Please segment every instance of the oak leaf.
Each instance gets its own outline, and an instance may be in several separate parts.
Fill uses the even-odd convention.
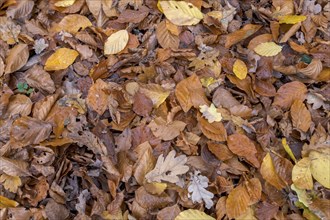
[[[187,162],[187,158],[185,155],[181,155],[177,157],[175,157],[176,152],[173,150],[166,156],[165,160],[163,155],[160,155],[157,160],[155,167],[153,170],[146,174],[145,178],[150,182],[157,182],[166,181],[172,183],[176,183],[180,180],[179,179],[178,175],[181,175],[186,173],[189,169],[190,168],[184,164]]]
[[[208,121],[210,123],[216,122],[220,122],[222,119],[221,113],[217,112],[217,108],[215,107],[213,103],[212,103],[209,108],[207,105],[203,105],[199,106],[200,110],[200,111],[203,115]]]

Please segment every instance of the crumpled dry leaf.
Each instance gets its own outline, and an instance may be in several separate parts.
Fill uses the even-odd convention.
[[[107,39],[104,45],[104,54],[107,55],[116,54],[120,52],[125,48],[128,43],[129,39],[129,34],[127,30],[120,30],[110,35]]]
[[[191,198],[194,203],[196,202],[201,203],[203,200],[205,203],[205,207],[208,209],[210,209],[214,204],[212,200],[212,199],[214,196],[215,195],[211,192],[206,190],[206,189],[208,186],[208,182],[209,182],[208,178],[202,175],[200,175],[200,171],[195,171],[194,174],[191,174],[190,182],[188,186],[188,192],[191,193],[188,197],[192,197]]]
[[[6,73],[4,74],[8,74],[16,71],[23,67],[27,62],[29,57],[29,52],[28,45],[26,44],[18,44],[12,48],[9,52],[7,57],[6,58],[5,62],[6,66],[4,71]]]
[[[206,105],[199,106],[200,110],[200,111],[203,115],[208,121],[210,123],[216,122],[220,122],[222,119],[221,113],[219,112],[217,112],[217,108],[215,107],[213,103],[209,107]]]
[[[27,162],[20,160],[16,160],[3,157],[0,157],[0,171],[3,172],[8,175],[13,176],[29,176],[31,175],[28,169],[29,164]]]
[[[190,3],[188,3],[184,1],[159,1],[160,5],[163,12],[168,20],[169,20],[174,24],[179,26],[190,25],[195,25],[199,23],[202,18],[203,20],[203,15],[199,9],[197,7]]]
[[[292,120],[292,123],[294,127],[299,129],[304,132],[307,132],[311,125],[312,121],[310,112],[308,110],[305,105],[301,100],[297,99],[296,101],[295,99],[291,107],[290,112]]]
[[[108,106],[109,101],[108,100],[108,95],[107,90],[109,89],[109,85],[107,83],[100,79],[97,79],[95,83],[89,88],[88,95],[86,99],[86,104],[100,115],[102,115],[106,110]]]
[[[160,155],[157,160],[155,167],[153,170],[146,174],[145,178],[150,182],[157,182],[166,181],[172,183],[176,183],[179,181],[179,177],[176,175],[181,175],[186,173],[189,169],[189,167],[185,165],[183,165],[187,162],[187,158],[185,155],[181,155],[177,157],[175,157],[176,152],[173,150],[166,156],[165,160],[163,155]]]
[[[184,211],[183,211],[179,213],[179,215],[174,219],[177,220],[188,220],[192,219],[197,220],[214,220],[216,219],[206,214],[205,213],[198,210],[193,209],[189,209]]]
[[[256,168],[260,168],[260,164],[256,156],[257,151],[255,146],[253,142],[246,136],[241,134],[233,134],[229,136],[227,140],[228,144],[228,148],[234,153],[239,156],[243,157],[249,162],[253,164]]]
[[[175,90],[175,94],[184,112],[188,112],[192,106],[196,108],[199,108],[199,106],[204,105],[208,105],[209,101],[208,101],[201,83],[197,75],[193,73],[193,75],[183,80],[178,83]]]
[[[92,24],[87,17],[77,14],[72,14],[64,17],[59,23],[54,25],[51,30],[51,31],[56,32],[64,31],[72,34],[76,34],[79,30],[82,30],[88,27],[92,26]]]
[[[317,79],[317,78],[321,72],[323,68],[323,66],[321,60],[317,59],[313,59],[310,64],[309,64],[306,66],[302,66],[298,65],[297,69],[299,72],[312,79]]]
[[[157,117],[149,123],[148,127],[150,128],[152,132],[156,137],[160,138],[165,141],[171,140],[175,138],[180,135],[180,132],[183,131],[186,125],[184,122],[180,121],[173,121],[168,123],[161,117]]]
[[[51,71],[62,70],[68,68],[75,60],[78,57],[79,53],[75,50],[70,49],[66,48],[59,48],[48,58],[45,64],[44,69],[47,71]]]

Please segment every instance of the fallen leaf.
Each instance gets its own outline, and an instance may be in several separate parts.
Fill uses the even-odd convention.
[[[16,160],[3,157],[0,157],[0,171],[8,175],[13,176],[29,176],[31,175],[28,169],[29,164],[27,162],[20,160]]]
[[[244,62],[239,59],[237,59],[234,63],[233,67],[233,71],[236,76],[237,77],[241,80],[245,78],[246,78],[248,72],[247,67]]]
[[[321,72],[322,72],[323,66],[321,60],[317,59],[313,59],[307,66],[297,66],[297,70],[304,75],[312,79],[317,79]]]
[[[145,95],[152,101],[154,108],[158,108],[167,98],[170,94],[170,92],[159,85],[157,84],[150,83],[145,85],[140,85],[139,90],[139,91]]]
[[[292,121],[294,127],[299,129],[304,132],[307,132],[310,127],[312,122],[310,113],[303,102],[300,100],[298,99],[293,102],[293,103],[290,110]]]
[[[329,148],[325,148],[327,149],[320,149],[322,150],[321,152],[317,151],[311,151],[309,155],[309,158],[311,162],[310,167],[311,173],[314,179],[316,180],[325,187],[329,189],[330,189],[330,153]]]
[[[214,142],[208,141],[210,142],[207,142],[208,149],[220,160],[223,161],[227,160],[233,157],[234,155],[228,148],[226,145],[215,142]]]
[[[257,151],[255,146],[253,142],[246,136],[241,134],[233,134],[229,136],[228,136],[227,140],[228,144],[228,148],[235,154],[244,158],[254,166],[259,169],[260,165],[260,164],[256,156]]]
[[[311,199],[309,195],[307,194],[306,190],[301,189],[297,188],[293,183],[291,186],[291,189],[295,191],[298,197],[299,202],[301,202],[304,206],[309,207],[310,202],[311,204]]]
[[[147,142],[145,142],[136,147],[136,151],[142,151],[142,153],[139,154],[138,159],[136,163],[133,168],[133,175],[138,183],[142,186],[145,181],[145,177],[147,173],[148,173],[154,168],[155,160],[154,156],[152,154],[152,149],[149,143]]]
[[[21,180],[19,176],[13,176],[5,174],[1,174],[0,177],[0,182],[4,187],[7,190],[13,193],[16,193],[18,189],[18,187],[22,185],[22,184]]]
[[[287,142],[286,138],[282,138],[282,145],[285,150],[293,161],[296,163],[297,161],[290,147],[287,143]]]
[[[250,198],[249,205],[252,205],[258,203],[260,201],[262,193],[262,188],[260,180],[257,178],[251,178],[253,179],[249,179],[244,182],[244,185],[248,193]]]
[[[56,32],[65,31],[72,34],[76,34],[79,30],[83,30],[88,27],[92,26],[92,24],[88,18],[82,15],[76,14],[72,14],[64,17],[59,23],[54,25],[51,29],[51,31]]]
[[[26,44],[17,44],[10,50],[5,60],[5,64],[6,64],[4,71],[5,75],[6,74],[12,73],[20,69],[27,63],[29,56],[29,52],[28,45]]]
[[[110,35],[107,39],[104,45],[104,53],[105,55],[116,54],[120,52],[125,48],[128,43],[129,39],[129,34],[127,30],[120,30]]]
[[[62,70],[68,68],[75,60],[78,57],[79,53],[75,50],[70,49],[66,48],[59,48],[48,58],[45,64],[44,69],[47,71],[53,71]]]
[[[157,160],[157,162],[154,169],[148,173],[147,173],[145,177],[148,181],[149,182],[157,182],[166,181],[172,183],[176,183],[180,180],[179,179],[178,175],[181,175],[186,173],[189,169],[190,168],[184,164],[187,162],[187,158],[185,155],[181,155],[177,157],[175,157],[176,152],[173,150],[166,156],[165,160],[163,155],[160,155]]]
[[[158,117],[150,122],[148,126],[156,137],[160,138],[165,141],[171,140],[175,138],[180,135],[180,132],[183,131],[186,125],[184,122],[180,121],[175,121],[167,123],[166,122],[162,117]]]
[[[33,104],[30,98],[25,95],[19,94],[17,94],[10,97],[10,101],[8,107],[7,106],[6,116],[11,117],[15,115],[27,116],[31,113],[32,105]]]
[[[304,101],[307,91],[307,90],[306,86],[302,83],[298,81],[294,81],[285,84],[280,87],[275,96],[275,98],[273,104],[278,106],[284,109],[289,109],[294,101],[295,100],[299,100]]]
[[[1,209],[13,207],[16,207],[20,204],[16,202],[16,201],[8,199],[9,198],[0,195],[0,207]]]
[[[178,205],[176,203],[175,205],[168,207],[164,208],[157,213],[157,219],[160,220],[165,220],[172,219],[170,220],[174,219],[173,220],[180,214],[180,209]]]
[[[176,97],[178,100],[184,112],[188,112],[192,106],[198,109],[200,105],[208,105],[209,101],[208,101],[201,83],[197,75],[193,73],[193,75],[179,82],[176,87],[175,92]]]
[[[220,122],[222,119],[221,113],[217,112],[217,108],[215,107],[213,103],[209,107],[206,105],[199,106],[200,110],[200,111],[203,115],[208,121],[210,123],[216,122]]]
[[[74,4],[76,0],[60,0],[58,1],[54,4],[56,7],[68,7]]]
[[[197,117],[197,118],[200,125],[202,131],[205,136],[210,139],[216,141],[226,141],[227,137],[227,133],[225,128],[222,122],[217,122],[209,123],[207,120],[200,116]]]
[[[282,47],[273,42],[266,42],[258,45],[254,48],[254,51],[259,55],[268,57],[272,56],[276,56],[278,54],[282,51]]]
[[[306,189],[311,190],[313,187],[313,181],[310,167],[311,163],[310,159],[307,157],[305,158],[303,158],[297,162],[297,164],[293,167],[292,172],[292,180],[295,186],[301,189]]]
[[[261,25],[247,24],[242,28],[238,30],[227,35],[225,46],[226,48],[230,48],[232,45],[236,44],[241,41],[251,36],[252,35],[262,27]]]
[[[108,84],[101,79],[97,79],[95,83],[90,87],[86,100],[87,105],[90,107],[100,115],[101,115],[105,112],[108,107],[108,102],[109,104],[107,91],[109,88]]]
[[[165,21],[161,21],[157,26],[156,30],[156,34],[158,42],[161,46],[161,47],[165,49],[169,48],[174,49],[178,49],[180,41],[179,37],[175,35],[174,35],[167,29]]]
[[[138,204],[142,207],[148,209],[159,209],[165,207],[172,202],[173,202],[171,197],[164,192],[164,193],[159,196],[153,195],[147,192],[143,186],[142,186],[136,190],[135,193],[135,198]]]
[[[306,16],[302,15],[287,15],[283,16],[280,16],[278,17],[280,25],[281,24],[295,24],[303,21],[306,20]]]
[[[144,186],[147,192],[155,195],[160,195],[164,192],[167,187],[167,184],[165,183],[154,182],[150,183],[145,183]]]
[[[200,171],[195,171],[194,174],[191,174],[190,182],[188,186],[188,191],[190,194],[188,195],[194,203],[196,202],[201,203],[203,200],[206,208],[209,209],[214,206],[212,199],[215,195],[211,192],[206,190],[209,181],[207,177],[200,175]]]
[[[184,211],[183,211],[174,219],[177,220],[193,220],[191,219],[198,220],[214,220],[216,219],[206,214],[205,213],[198,210],[193,209],[189,209]]]
[[[245,213],[248,208],[249,202],[250,202],[250,198],[248,193],[245,187],[241,184],[240,184],[230,192],[226,201],[226,207],[227,215],[229,219],[236,218],[244,213]]]
[[[203,14],[201,12],[197,7],[190,3],[188,3],[184,1],[159,1],[160,5],[163,12],[168,20],[169,20],[174,24],[179,26],[190,25],[195,25],[199,23],[203,18]]]
[[[41,66],[37,65],[34,66],[27,71],[26,72],[25,79],[29,86],[32,87],[36,88],[40,90],[45,91],[51,94],[52,93],[54,93],[56,88],[54,82],[50,76]]]
[[[287,186],[285,182],[278,174],[275,169],[275,167],[272,159],[269,153],[267,153],[267,154],[264,158],[260,168],[260,172],[263,178],[269,183],[279,190]]]

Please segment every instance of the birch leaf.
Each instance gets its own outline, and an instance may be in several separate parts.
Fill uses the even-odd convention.
[[[195,171],[193,175],[191,177],[190,182],[188,188],[189,195],[194,203],[196,202],[201,203],[203,200],[205,203],[205,207],[208,209],[210,209],[214,204],[212,200],[212,199],[214,196],[214,194],[206,190],[206,189],[208,186],[208,182],[209,182],[208,178],[202,175],[200,175],[200,171]]]
[[[177,175],[185,174],[189,169],[190,168],[184,164],[187,162],[187,158],[185,155],[181,155],[177,157],[175,157],[176,152],[173,150],[166,156],[165,160],[163,155],[159,156],[156,164],[154,169],[148,173],[147,173],[145,177],[148,181],[149,182],[158,182],[165,181],[173,183],[178,183],[179,179]]]

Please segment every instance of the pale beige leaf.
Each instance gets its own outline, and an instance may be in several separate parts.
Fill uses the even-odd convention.
[[[316,151],[311,151],[309,155],[310,161],[311,161],[311,165],[310,167],[312,175],[314,178],[316,180],[325,187],[329,189],[330,189],[330,148],[326,148],[321,151],[322,152]]]
[[[154,169],[148,173],[147,173],[145,177],[148,181],[149,182],[157,182],[166,181],[172,183],[176,183],[180,180],[179,179],[178,175],[181,175],[186,173],[189,169],[190,168],[184,164],[187,162],[187,158],[185,155],[181,155],[177,157],[175,157],[176,153],[174,149],[166,156],[165,160],[163,155],[160,155],[157,160],[157,162]]]
[[[230,192],[226,201],[226,207],[227,215],[229,219],[236,218],[246,212],[247,209],[250,201],[250,198],[248,193],[244,186],[241,184],[235,188]]]
[[[266,43],[262,43],[255,47],[254,50],[258,55],[269,57],[271,56],[275,56],[282,51],[282,47],[273,42],[264,42]]]
[[[49,93],[54,93],[55,89],[55,85],[49,74],[40,66],[38,65],[36,65],[34,66],[26,72],[25,79],[29,86],[32,87],[45,91]]]
[[[165,49],[168,48],[174,49],[178,49],[180,41],[178,36],[173,35],[167,28],[166,26],[166,22],[164,20],[157,25],[156,32],[156,34],[158,42],[161,46],[161,47]]]
[[[54,25],[51,29],[51,31],[56,32],[65,31],[72,34],[76,34],[79,30],[82,30],[88,27],[92,26],[92,24],[88,18],[82,15],[76,14],[72,14],[64,17],[59,23]]]
[[[0,171],[6,173],[7,175],[14,176],[29,176],[31,175],[28,169],[29,164],[27,162],[20,160],[16,160],[3,157],[0,157]]]
[[[167,123],[162,117],[158,117],[150,122],[148,126],[156,137],[160,138],[165,141],[171,140],[175,138],[180,135],[180,132],[183,131],[186,125],[184,122],[180,121],[175,121]]]
[[[199,23],[203,18],[203,14],[201,12],[197,7],[190,3],[183,1],[160,1],[160,5],[163,12],[168,20],[169,20],[174,24],[179,26],[188,25],[195,25]]]
[[[313,181],[310,167],[311,163],[310,159],[307,157],[305,158],[303,158],[293,167],[292,172],[292,180],[295,186],[301,189],[306,189],[311,190],[313,187]]]
[[[12,48],[9,52],[5,60],[5,65],[6,63],[5,71],[4,69],[5,74],[11,73],[16,71],[23,67],[27,62],[29,57],[29,52],[28,45],[26,44],[18,44]]]
[[[120,30],[110,35],[107,39],[104,45],[104,53],[105,55],[116,54],[120,52],[125,48],[128,43],[129,39],[129,33],[126,31],[128,30]]]
[[[216,122],[220,122],[222,120],[222,116],[220,112],[217,112],[217,108],[215,107],[213,103],[212,103],[209,108],[207,105],[203,105],[199,106],[200,110],[200,111],[203,115],[208,121],[210,123]]]
[[[10,97],[10,101],[8,107],[7,106],[6,116],[10,117],[16,115],[27,116],[31,113],[32,105],[33,104],[29,97],[28,97],[25,95],[20,94],[16,94],[16,95]]]
[[[44,69],[47,71],[51,71],[62,70],[68,68],[75,60],[78,57],[79,53],[75,50],[70,49],[66,48],[59,48],[48,58],[45,64]]]
[[[298,99],[293,102],[293,103],[290,110],[292,121],[294,127],[299,129],[303,131],[303,132],[307,132],[310,127],[312,122],[310,113],[303,102],[300,100]]]
[[[214,220],[216,219],[206,214],[205,213],[198,210],[193,209],[189,209],[184,211],[183,211],[174,219],[177,220]]]
[[[317,59],[313,59],[310,64],[307,65],[309,66],[303,67],[298,66],[297,68],[299,72],[312,79],[317,79],[321,72],[323,68],[323,66],[321,60]]]

